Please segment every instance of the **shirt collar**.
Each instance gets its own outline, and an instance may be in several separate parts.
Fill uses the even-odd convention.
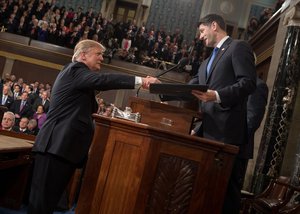
[[[215,47],[220,48],[223,44],[229,37],[230,36],[225,36],[217,45],[217,46]]]

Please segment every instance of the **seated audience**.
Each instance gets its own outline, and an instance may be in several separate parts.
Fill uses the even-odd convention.
[[[37,108],[37,111],[34,113],[33,118],[33,119],[37,120],[38,124],[38,127],[40,130],[46,120],[47,117],[45,111],[44,113],[44,109],[43,105],[39,105]]]
[[[30,104],[32,106],[37,98],[38,98],[38,94],[36,94],[33,90],[33,86],[31,85],[26,85],[25,88],[25,90],[28,94],[28,98],[27,100]]]
[[[1,105],[7,107],[9,109],[13,103],[14,101],[13,97],[12,97],[9,95],[10,87],[6,85],[3,85],[2,93],[0,97],[1,97]]]
[[[260,26],[259,21],[256,17],[252,17],[249,22],[248,26],[247,27],[246,35],[246,39],[251,39],[252,37],[256,32],[259,28]]]
[[[34,119],[30,119],[32,120],[29,120],[27,127],[27,128],[29,132],[29,134],[33,135],[37,135],[39,131],[39,130],[37,126],[38,125],[36,120]]]
[[[11,131],[13,126],[14,126],[15,122],[15,116],[13,112],[8,111],[4,113],[1,124],[1,128],[2,130]]]
[[[15,114],[16,120],[18,120],[23,117],[27,117],[28,118],[32,117],[33,114],[32,107],[28,101],[27,102],[28,97],[28,93],[27,92],[23,92],[20,100],[15,100],[12,105],[10,109],[10,111],[11,111]]]
[[[15,132],[20,133],[29,134],[29,129],[28,131],[27,127],[29,120],[27,117],[22,117],[20,121],[18,126],[15,126],[11,129]]]
[[[16,100],[20,98],[21,92],[21,86],[16,83],[15,85],[14,83],[13,90],[13,99]]]
[[[273,14],[273,10],[270,8],[265,8],[262,13],[259,19],[259,22],[261,26],[265,24],[272,16]]]
[[[38,106],[41,105],[43,106],[45,114],[46,113],[47,113],[49,109],[50,103],[49,99],[48,98],[48,91],[42,91],[40,97],[38,97],[35,101],[34,105],[33,106],[34,111],[37,111]]]

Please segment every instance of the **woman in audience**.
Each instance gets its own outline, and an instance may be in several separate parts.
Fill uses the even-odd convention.
[[[43,105],[39,105],[37,108],[37,111],[34,113],[33,118],[34,119],[36,119],[38,123],[38,127],[40,130],[43,125],[47,117],[45,111],[44,113],[44,109]]]

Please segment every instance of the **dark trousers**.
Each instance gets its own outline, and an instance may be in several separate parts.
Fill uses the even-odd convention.
[[[30,193],[28,210],[27,213],[30,214],[52,214],[72,176],[76,168],[75,165],[59,157],[49,154],[37,153],[35,157],[34,169],[33,174]]]
[[[234,162],[233,168],[232,171],[231,176],[230,176],[224,201],[223,209],[222,213],[225,214],[239,214],[241,198],[241,191],[245,174],[248,161],[248,159],[244,159],[236,158]]]

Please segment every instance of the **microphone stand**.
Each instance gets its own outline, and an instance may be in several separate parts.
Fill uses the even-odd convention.
[[[165,71],[164,71],[161,73],[155,76],[157,78],[158,78],[163,75],[175,69],[180,66],[180,63],[179,63],[175,65]],[[136,94],[136,97],[138,97],[140,89],[141,89],[142,85],[140,87],[139,85],[139,89],[138,87]]]
[[[170,68],[165,71],[164,71],[154,77],[158,78],[163,75],[175,69],[180,66],[180,63],[177,64]]]
[[[164,71],[154,77],[158,78],[163,75],[179,67],[183,67],[188,64],[188,58],[183,58],[178,62],[179,63],[175,65],[165,71]],[[139,93],[139,92],[141,88],[141,86],[137,89],[136,96],[137,98]]]

